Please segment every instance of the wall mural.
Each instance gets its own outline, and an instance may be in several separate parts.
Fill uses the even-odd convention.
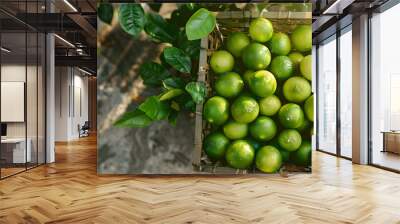
[[[264,173],[311,172],[311,137],[313,133],[313,97],[311,81],[312,60],[311,53],[312,47],[311,4],[244,3],[228,4],[215,4],[135,3],[117,4],[101,3],[98,9],[99,22],[98,37],[98,174],[241,174]]]

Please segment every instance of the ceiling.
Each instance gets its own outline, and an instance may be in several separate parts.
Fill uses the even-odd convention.
[[[60,38],[55,39],[57,61],[61,64],[67,64],[83,62],[85,67],[95,72],[96,68],[96,55],[97,42],[96,44],[97,28],[96,0],[0,0],[0,17],[2,32],[9,33],[5,35],[3,43],[12,41],[9,46],[15,49],[15,55],[19,52],[25,56],[25,39],[22,40],[14,34],[28,29],[28,31],[51,32],[55,32]],[[320,41],[335,32],[341,26],[345,26],[351,22],[353,16],[357,16],[360,12],[364,12],[378,7],[390,0],[307,0],[301,1],[294,0],[294,2],[312,2],[313,6],[313,39],[314,43]],[[36,46],[33,44],[29,44],[27,49],[28,55],[35,50]]]
[[[61,64],[78,66],[88,70],[92,73],[96,73],[97,59],[96,51],[97,43],[96,44],[97,29],[96,0],[0,0],[0,19],[2,34],[2,45],[13,50],[6,55],[10,60],[13,58],[22,58],[27,54],[29,59],[36,55],[37,48],[36,39],[34,39],[38,33],[49,32],[57,34],[55,42],[56,65]],[[21,33],[27,32],[26,39]],[[39,48],[43,46],[40,43]],[[31,32],[35,34],[28,34]]]
[[[396,0],[313,0],[313,43],[315,44],[320,42],[332,35],[337,31],[347,26],[352,23],[353,17],[356,17],[363,13],[371,12],[375,12],[379,8],[390,1],[398,1]]]

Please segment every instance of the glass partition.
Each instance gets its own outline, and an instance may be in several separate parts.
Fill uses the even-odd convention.
[[[37,166],[37,165],[45,163],[45,70],[44,68],[46,55],[45,50],[45,35],[39,31],[18,19],[26,12],[31,13],[37,13],[43,9],[43,1],[36,1],[32,2],[22,1],[0,1],[0,7],[6,11],[0,11],[0,45],[1,49],[0,66],[0,87],[1,91],[0,104],[1,137],[0,152],[0,179],[4,178]],[[13,8],[16,11],[8,11]]]
[[[27,150],[30,151],[30,159],[27,164],[28,168],[36,166],[38,157],[37,151],[38,147],[37,135],[38,119],[37,120],[38,114],[38,100],[37,102],[38,94],[38,90],[37,86],[38,82],[38,65],[37,67],[38,59],[38,51],[37,47],[38,37],[37,32],[31,31],[33,30],[28,30],[27,35],[27,51],[28,55],[27,68],[27,92],[26,97],[27,129]]]
[[[337,93],[336,88],[336,75],[337,77],[336,68],[336,36],[334,35],[319,45],[318,50],[318,90],[318,98],[317,96],[318,104],[318,134],[318,150],[336,154],[336,135],[337,131],[336,118],[336,97]]]
[[[0,108],[1,112],[2,136],[1,143],[1,157],[2,161],[1,172],[2,177],[6,177],[25,170],[27,162],[31,162],[31,153],[30,142],[27,142],[26,108],[27,72],[27,68],[26,64],[27,58],[27,36],[25,31],[19,32],[2,32],[1,37],[2,54],[1,59],[1,104]]]
[[[398,96],[400,95],[400,70],[398,56],[400,50],[400,46],[398,42],[400,38],[400,34],[397,29],[392,28],[397,27],[400,20],[400,5],[396,5],[388,10],[378,14],[373,15],[371,19],[371,29],[372,39],[371,58],[372,62],[371,81],[370,116],[371,123],[370,127],[371,143],[371,160],[372,164],[395,170],[400,171],[400,101]]]
[[[340,42],[340,147],[340,155],[349,158],[353,157],[352,156],[352,30],[350,25],[341,31]]]

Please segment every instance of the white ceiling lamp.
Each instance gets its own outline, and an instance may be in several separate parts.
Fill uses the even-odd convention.
[[[79,48],[76,49],[77,54],[83,56],[87,56],[88,54],[86,52],[85,53],[83,49]]]
[[[71,8],[74,12],[78,12],[78,10],[67,0],[63,0],[65,4],[69,6],[69,8]]]
[[[65,39],[60,36],[56,34],[53,35],[63,42],[69,46],[73,48],[75,48],[75,45]]]
[[[326,9],[324,11],[322,14],[324,15],[331,14],[342,14],[344,9],[348,7],[348,6],[354,2],[354,0],[337,0]]]
[[[92,76],[92,74],[87,71],[82,69],[78,67],[78,71],[79,70],[84,73],[90,76]]]
[[[7,53],[10,53],[12,51],[6,48],[2,47],[0,48],[2,52],[3,51]]]

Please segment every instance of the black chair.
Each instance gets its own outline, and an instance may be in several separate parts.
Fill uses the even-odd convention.
[[[82,126],[78,125],[79,137],[79,138],[84,137],[90,136],[89,135],[90,125],[89,121],[85,121],[84,125]]]

